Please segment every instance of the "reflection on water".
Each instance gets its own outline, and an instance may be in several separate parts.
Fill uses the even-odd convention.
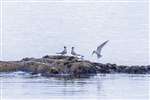
[[[70,98],[79,99],[84,99],[89,98],[98,100],[103,99],[122,99],[120,98],[129,99],[137,99],[148,100],[149,95],[148,91],[149,87],[149,83],[150,75],[134,74],[99,74],[96,76],[92,76],[89,78],[76,79],[48,78],[42,77],[39,75],[33,75],[35,76],[22,72],[17,72],[13,73],[1,73],[0,76],[2,87],[2,93],[3,99],[31,99],[48,99],[52,98],[67,99],[67,98],[72,99]]]

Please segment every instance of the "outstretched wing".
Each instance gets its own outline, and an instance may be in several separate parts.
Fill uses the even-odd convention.
[[[99,46],[97,48],[97,52],[99,52],[99,54],[106,43],[110,40],[108,40],[106,41]]]

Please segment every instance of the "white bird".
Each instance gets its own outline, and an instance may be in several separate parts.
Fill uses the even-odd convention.
[[[59,54],[63,55],[67,54],[67,48],[68,47],[64,46],[64,50],[61,52],[55,54]]]
[[[79,56],[83,59],[84,56],[81,55],[76,53],[74,50],[74,47],[72,47],[71,52],[72,55],[75,56]]]
[[[101,58],[102,57],[101,52],[101,51],[104,46],[109,40],[106,41],[99,46],[98,46],[96,50],[93,51],[92,55],[95,53],[97,56],[97,58]]]

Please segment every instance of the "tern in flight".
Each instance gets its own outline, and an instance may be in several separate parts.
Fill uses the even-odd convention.
[[[99,46],[98,46],[96,50],[93,51],[92,55],[95,53],[96,54],[98,59],[102,57],[101,52],[101,51],[104,46],[109,40],[106,41]]]
[[[76,53],[74,50],[74,47],[72,47],[71,52],[72,55],[75,56],[79,56],[83,59],[84,56],[81,55]]]
[[[63,55],[67,54],[67,48],[68,47],[64,46],[64,50],[61,52],[55,54],[59,54]]]

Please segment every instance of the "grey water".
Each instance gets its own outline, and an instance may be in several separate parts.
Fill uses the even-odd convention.
[[[124,100],[149,100],[150,97],[149,92],[150,86],[149,88],[150,75],[148,74],[99,74],[95,76],[91,76],[90,78],[73,79],[53,78],[49,78],[43,77],[39,75],[31,75],[27,73],[21,72],[15,72],[11,73],[0,73],[1,86],[2,94],[1,92],[2,100],[28,100],[32,99],[37,100],[51,100],[56,99],[65,100],[69,99],[70,100],[82,100],[80,99],[87,100],[114,100],[119,99]]]

